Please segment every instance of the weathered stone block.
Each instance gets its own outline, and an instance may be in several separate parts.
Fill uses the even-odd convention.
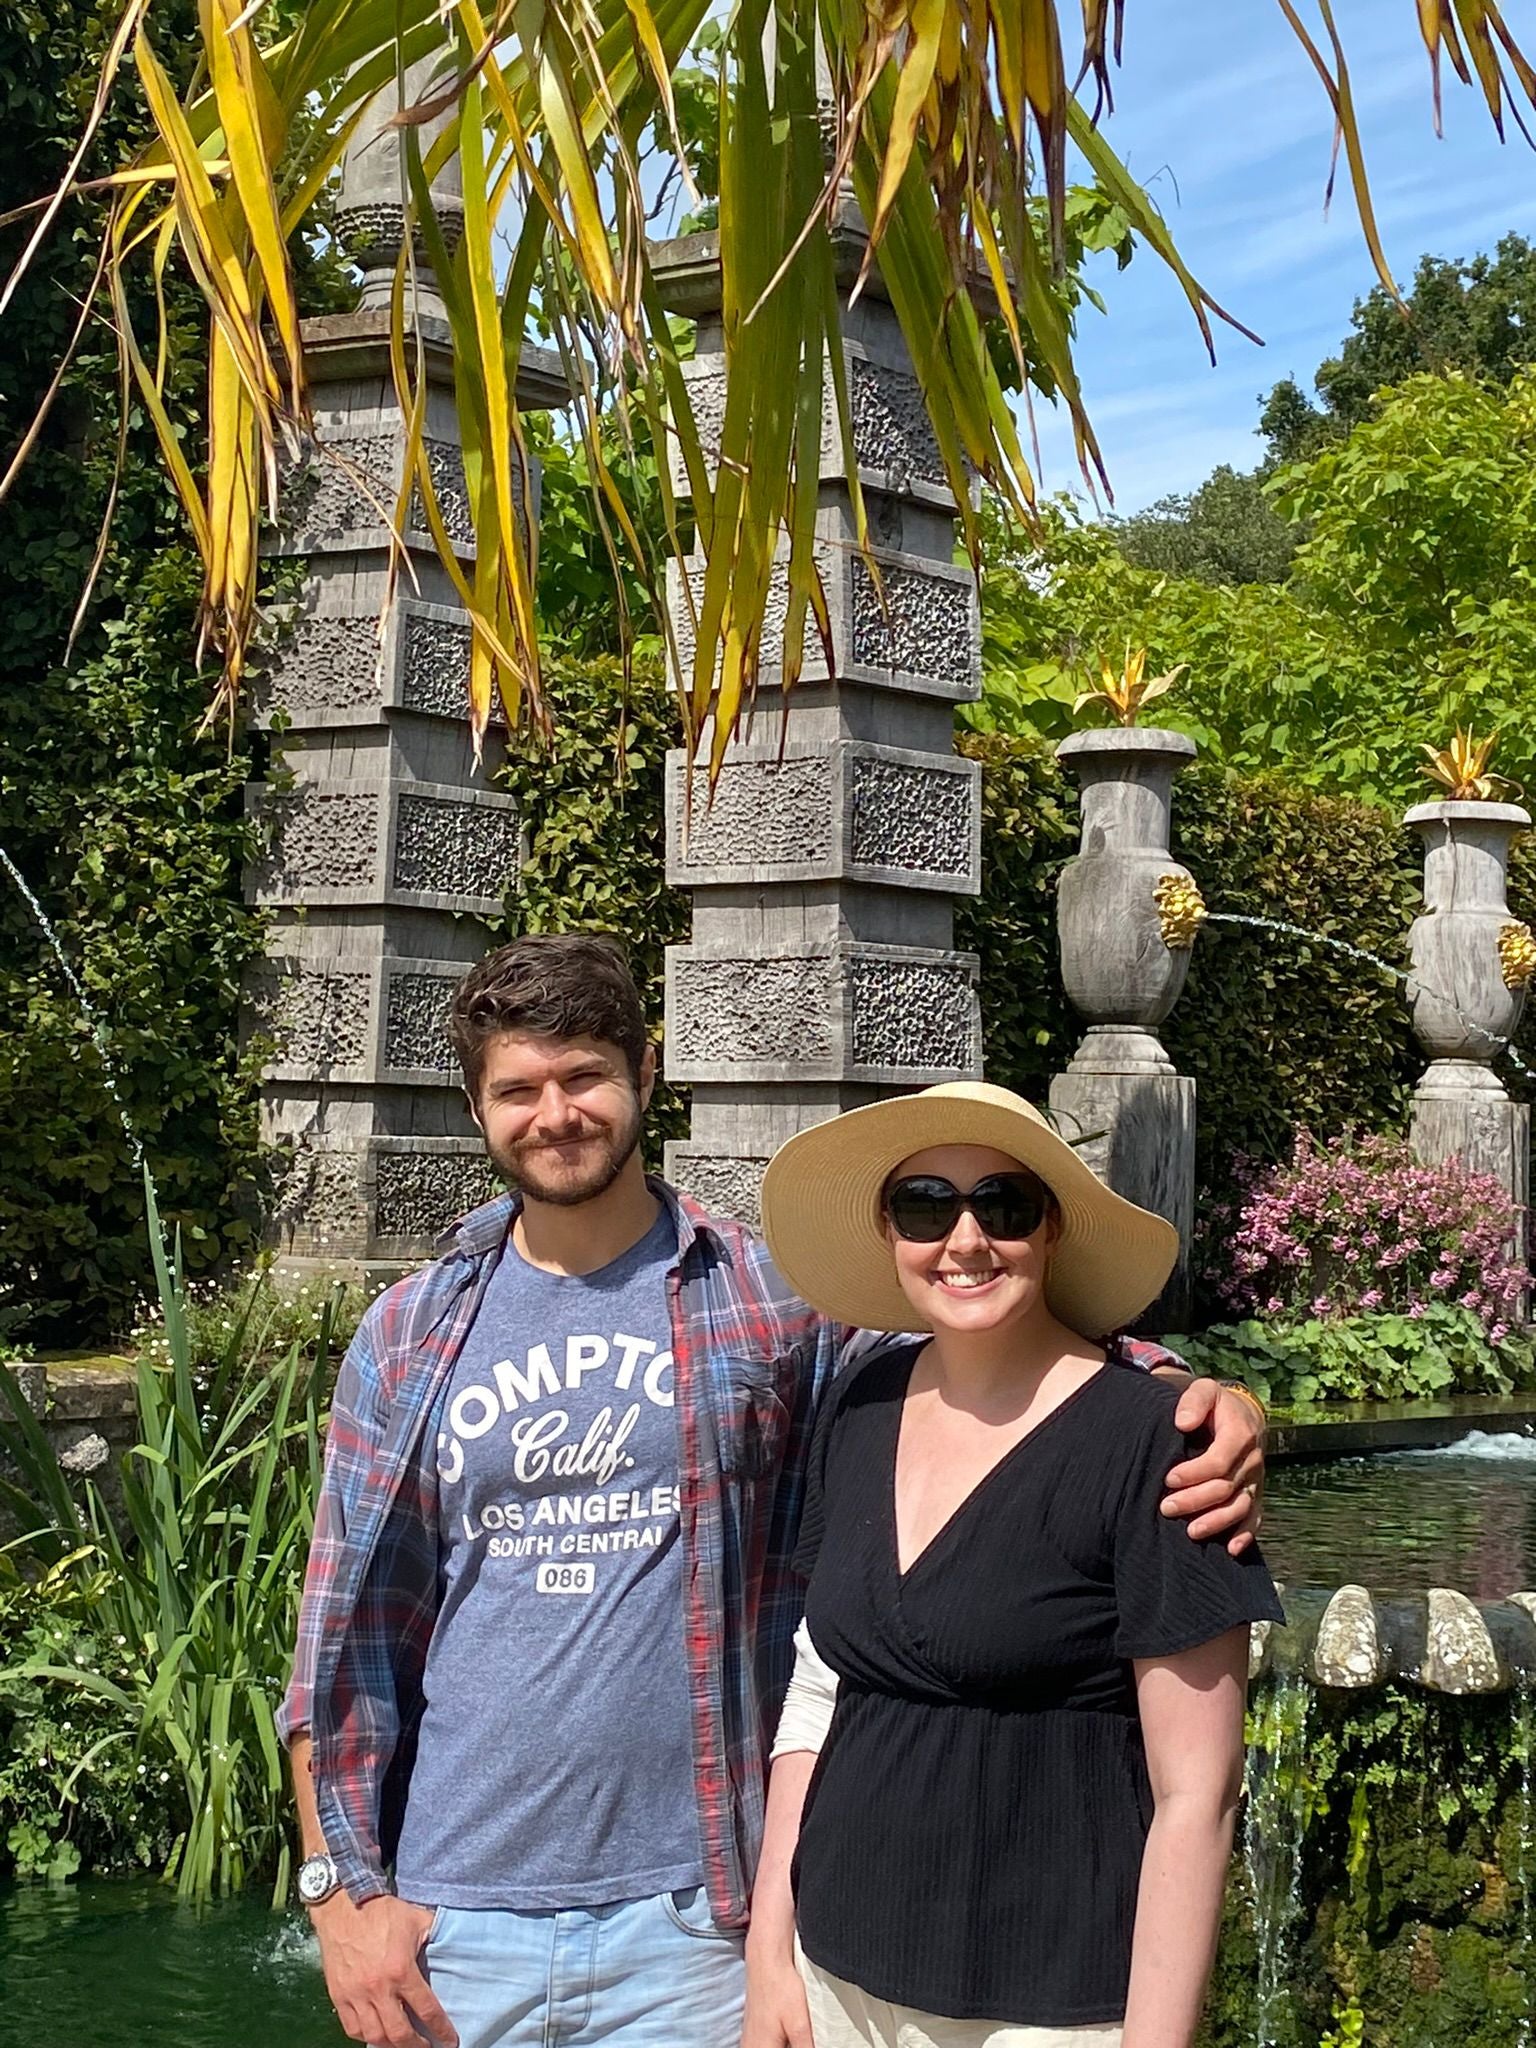
[[[714,1214],[730,1218],[757,1230],[761,1221],[760,1191],[762,1178],[768,1164],[768,1155],[722,1155],[681,1141],[667,1146],[666,1171],[673,1183]]]
[[[863,344],[844,341],[844,359],[854,463],[866,490],[901,493],[949,510],[955,506],[919,382],[910,367],[882,359]],[[683,366],[695,423],[706,456],[713,458],[720,445],[725,413],[725,373],[717,355],[699,355]],[[845,479],[849,471],[838,421],[829,364],[824,381],[820,473],[826,481]],[[683,496],[690,494],[686,469],[674,445],[672,452],[673,486]],[[889,352],[904,351],[898,333]]]
[[[847,879],[964,894],[977,893],[980,885],[980,768],[971,761],[841,740],[820,748],[780,752],[761,743],[731,752],[711,800],[706,769],[694,769],[690,806],[684,799],[685,756],[679,751],[668,756],[668,879],[679,887],[787,884]]]
[[[699,948],[669,948],[667,1073],[677,1082],[840,1080],[915,1086],[980,1072],[980,1031],[975,956],[902,947],[849,944],[840,947],[772,955],[718,954]]]
[[[302,1074],[325,1080],[342,1070],[363,1070],[369,1062],[373,1040],[372,1011],[374,976],[368,969],[345,966],[345,956],[337,956],[334,964],[318,965],[292,958],[272,957],[260,964],[246,980],[246,1029],[272,1041],[274,1047],[266,1065],[268,1074]]]
[[[1048,1105],[1060,1131],[1106,1184],[1127,1199],[1170,1220],[1180,1232],[1181,1258],[1161,1298],[1148,1309],[1139,1326],[1157,1330],[1186,1328],[1189,1305],[1188,1253],[1193,1225],[1196,1082],[1187,1076],[1138,1068],[1120,1074],[1074,1066],[1051,1080]]]
[[[520,815],[515,800],[495,793],[421,782],[378,783],[353,779],[303,781],[288,789],[252,790],[251,801],[268,830],[268,849],[249,877],[255,901],[265,905],[411,905],[483,916],[495,916],[518,873],[521,848]]]
[[[267,651],[259,692],[259,716],[268,725],[278,711],[295,732],[378,724],[398,710],[464,724],[468,720],[471,631],[466,615],[458,608],[417,599],[397,598],[381,640],[376,610],[300,615]],[[498,700],[492,704],[491,725],[505,729],[505,714]]]
[[[280,529],[267,545],[274,555],[348,553],[387,549],[404,466],[405,436],[398,413],[392,420],[347,432],[326,432],[309,444],[284,477],[280,505]],[[450,440],[428,438],[424,444],[434,493],[446,533],[460,556],[473,557],[474,535],[461,452]],[[419,490],[413,492],[402,537],[408,545],[430,552],[433,546]]]
[[[353,1144],[331,1138],[292,1146],[274,1218],[284,1252],[295,1258],[344,1262],[414,1261],[428,1254],[437,1236],[463,1214],[497,1192],[495,1176],[478,1142],[453,1138],[363,1138]]]
[[[824,531],[814,550],[828,604],[834,665],[831,670],[813,624],[807,620],[803,677],[810,680],[838,677],[883,688],[938,696],[952,702],[973,701],[980,693],[980,634],[976,590],[969,571],[935,559],[882,548],[870,550],[880,578],[879,588],[862,556],[845,542],[837,515],[822,515]],[[691,669],[696,641],[696,610],[704,589],[703,561],[695,557],[686,564],[687,588],[679,564],[668,564],[669,607],[683,670]],[[771,573],[762,640],[762,679],[774,682],[780,673],[788,590],[787,566],[781,558]]]

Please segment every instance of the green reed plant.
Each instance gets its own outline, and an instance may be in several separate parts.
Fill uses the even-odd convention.
[[[248,1351],[250,1306],[237,1318],[213,1367],[196,1369],[179,1242],[167,1258],[152,1186],[145,1180],[150,1236],[163,1322],[163,1353],[140,1352],[136,1376],[139,1440],[122,1460],[120,1510],[90,1481],[79,1499],[58,1467],[47,1438],[9,1375],[0,1373],[8,1420],[0,1423],[0,1442],[22,1477],[21,1493],[43,1517],[30,1546],[43,1567],[64,1571],[95,1607],[97,1639],[114,1647],[96,1666],[29,1658],[14,1676],[73,1690],[115,1708],[117,1724],[98,1745],[130,1744],[137,1756],[162,1762],[180,1788],[178,1827],[163,1873],[183,1898],[200,1902],[270,1874],[276,1900],[286,1895],[291,1860],[283,1766],[274,1717],[289,1667],[320,1474],[332,1317],[322,1313],[312,1344],[295,1343],[275,1364]]]

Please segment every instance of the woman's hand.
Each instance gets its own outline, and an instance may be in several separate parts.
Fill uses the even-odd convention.
[[[1254,1402],[1211,1378],[1192,1378],[1185,1387],[1175,1413],[1176,1426],[1184,1433],[1210,1431],[1211,1443],[1200,1455],[1176,1466],[1166,1475],[1168,1491],[1161,1510],[1167,1516],[1191,1517],[1188,1533],[1195,1541],[1226,1536],[1228,1551],[1236,1557],[1253,1544],[1261,1521],[1264,1474],[1264,1424]]]
[[[747,1962],[747,1984],[741,2048],[815,2048],[804,1987],[792,1957],[777,1956],[772,1962],[758,1959],[749,1954]]]

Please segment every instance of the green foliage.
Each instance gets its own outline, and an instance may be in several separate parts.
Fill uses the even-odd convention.
[[[1277,1987],[1266,2012],[1268,2048],[1436,2048],[1505,2048],[1522,2037],[1533,1961],[1528,1905],[1531,1743],[1528,1698],[1520,1694],[1456,1699],[1395,1684],[1361,1693],[1310,1689],[1303,1680],[1268,1679],[1250,1704],[1250,1798],[1260,1797],[1282,1862],[1280,1898],[1267,1894],[1255,1926],[1251,1854],[1229,1888],[1223,1939],[1200,2048],[1255,2048],[1255,1981],[1262,1953]]]
[[[79,1873],[108,1874],[163,1867],[177,1833],[178,1809],[169,1753],[157,1743],[136,1751],[116,1707],[84,1686],[66,1688],[35,1673],[50,1665],[122,1680],[130,1675],[126,1643],[104,1632],[95,1584],[87,1572],[64,1565],[34,1580],[24,1577],[9,1554],[0,1557],[0,1857],[17,1877],[63,1881]]]
[[[1536,248],[1521,234],[1509,234],[1499,240],[1495,256],[1480,255],[1466,263],[1426,255],[1420,260],[1407,301],[1412,317],[1409,321],[1380,285],[1354,307],[1351,332],[1335,357],[1324,360],[1313,380],[1321,405],[1315,407],[1293,380],[1282,380],[1270,393],[1260,423],[1274,461],[1286,463],[1307,459],[1369,417],[1373,395],[1419,373],[1460,371],[1495,384],[1508,384],[1520,369],[1536,360]]]
[[[117,363],[109,327],[91,323],[31,458],[0,508],[0,840],[40,897],[108,1028],[126,1102],[194,1269],[249,1247],[258,1180],[253,1072],[236,1045],[237,987],[261,933],[240,902],[240,867],[250,851],[241,791],[253,768],[247,744],[199,731],[209,686],[192,661],[198,571],[140,406],[130,404],[112,539],[70,663],[64,656],[112,488],[118,433]],[[0,1178],[0,1303],[29,1312],[9,1333],[42,1344],[83,1345],[120,1328],[148,1268],[137,1175],[94,1048],[56,964],[8,876],[0,874],[0,1123],[7,1135],[6,1171]],[[9,205],[52,189],[84,122],[107,43],[121,11],[114,0],[55,0],[0,10],[0,185]],[[0,448],[10,460],[63,354],[91,275],[101,202],[73,199],[0,325]],[[173,264],[167,275],[171,409],[195,443],[206,378],[201,301]],[[129,64],[81,175],[114,169],[146,128]],[[155,7],[156,50],[174,76],[190,73],[197,35],[192,0]],[[299,251],[306,311],[335,304],[339,273],[334,257]],[[0,228],[0,275],[9,271],[31,223]]]
[[[1456,1305],[1436,1304],[1415,1319],[1403,1314],[1369,1313],[1340,1318],[1258,1319],[1212,1326],[1201,1333],[1172,1340],[1193,1371],[1243,1382],[1270,1405],[1295,1408],[1318,1402],[1442,1397],[1460,1393],[1501,1394],[1536,1383],[1536,1344],[1523,1332],[1494,1345],[1476,1314]]]
[[[688,900],[666,882],[663,772],[666,750],[679,743],[677,712],[662,671],[654,663],[637,663],[627,683],[617,660],[553,663],[548,683],[556,735],[550,748],[520,744],[503,771],[503,786],[519,799],[528,837],[519,894],[510,900],[502,935],[580,930],[609,933],[623,939],[659,1041],[663,1008],[665,947],[689,937]],[[658,1087],[647,1121],[648,1158],[658,1164],[663,1141],[687,1135],[686,1097],[663,1082]]]
[[[200,1900],[270,1877],[276,1898],[285,1895],[290,1861],[286,1787],[274,1716],[290,1665],[322,1456],[323,1404],[334,1335],[324,1314],[309,1352],[298,1342],[274,1367],[244,1349],[248,1317],[239,1321],[211,1368],[199,1371],[186,1317],[184,1276],[165,1261],[152,1188],[145,1189],[164,1329],[163,1359],[141,1352],[136,1377],[140,1444],[122,1461],[122,1509],[116,1518],[93,1483],[79,1503],[57,1466],[47,1439],[9,1375],[0,1381],[0,1447],[21,1475],[32,1550],[77,1604],[94,1652],[65,1655],[53,1629],[0,1675],[0,1709],[27,1724],[44,1711],[60,1724],[78,1705],[108,1719],[72,1782],[61,1786],[57,1825],[40,1844],[35,1810],[20,1841],[30,1861],[55,1865],[70,1827],[69,1796],[105,1756],[123,1753],[164,1791],[172,1830],[164,1870],[184,1898]],[[50,1783],[45,1774],[30,1785],[33,1806]],[[92,1796],[113,1797],[98,1781]]]
[[[1164,497],[1139,513],[1112,521],[1112,530],[1121,553],[1134,567],[1215,586],[1282,581],[1296,549],[1298,532],[1275,510],[1260,472],[1241,473],[1223,464],[1194,493]]]
[[[1271,497],[1302,538],[1283,582],[1217,587],[1128,562],[1111,528],[1084,524],[1062,506],[1048,512],[1043,547],[1033,553],[1019,537],[1001,534],[984,596],[986,694],[974,724],[1059,738],[1071,727],[1071,699],[1105,654],[1117,661],[1125,644],[1146,645],[1152,673],[1187,661],[1190,670],[1159,716],[1198,739],[1212,760],[1250,774],[1274,770],[1315,788],[1403,805],[1426,794],[1416,743],[1440,743],[1456,723],[1501,729],[1500,767],[1520,785],[1536,785],[1536,725],[1528,715],[1536,640],[1536,502],[1532,456],[1536,427],[1536,374],[1495,392],[1458,377],[1418,377],[1390,394],[1348,440],[1273,479]]]

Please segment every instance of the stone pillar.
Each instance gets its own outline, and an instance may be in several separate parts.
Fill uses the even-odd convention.
[[[1413,1151],[1428,1164],[1458,1157],[1468,1169],[1492,1175],[1507,1191],[1519,1214],[1514,1259],[1524,1264],[1528,1241],[1526,1212],[1530,1196],[1530,1111],[1511,1100],[1492,1063],[1511,1041],[1524,1013],[1526,968],[1507,952],[1511,935],[1530,936],[1513,918],[1506,900],[1508,858],[1513,839],[1532,824],[1525,809],[1510,803],[1447,800],[1415,806],[1404,818],[1425,840],[1424,912],[1410,930],[1411,972],[1407,992],[1414,1032],[1431,1061],[1415,1093],[1410,1134]]]
[[[1058,895],[1058,931],[1063,985],[1088,1028],[1068,1069],[1052,1081],[1048,1102],[1060,1130],[1116,1192],[1175,1223],[1184,1249],[1167,1289],[1143,1320],[1149,1328],[1172,1329],[1185,1325],[1189,1310],[1188,1250],[1193,1225],[1196,1083],[1177,1072],[1155,1028],[1172,1012],[1187,975],[1190,949],[1165,942],[1157,885],[1166,877],[1192,880],[1169,852],[1173,780],[1197,749],[1193,741],[1171,730],[1132,727],[1078,732],[1062,743],[1057,755],[1081,786],[1081,851],[1062,871]]]
[[[976,956],[953,950],[953,899],[979,892],[979,767],[953,754],[953,707],[980,694],[979,612],[971,574],[953,564],[955,511],[898,323],[874,276],[854,309],[846,306],[864,245],[856,212],[844,205],[837,232],[853,435],[885,605],[859,555],[830,391],[823,431],[816,557],[831,609],[834,670],[810,631],[804,675],[785,704],[777,695],[771,630],[752,730],[730,747],[712,806],[703,768],[696,769],[689,822],[681,753],[668,760],[668,878],[693,894],[693,942],[670,949],[667,969],[666,1072],[694,1091],[690,1139],[669,1147],[668,1173],[707,1205],[755,1223],[761,1173],[776,1147],[797,1130],[894,1091],[980,1073]],[[685,368],[705,445],[725,403],[718,236],[708,232],[662,245],[654,254],[665,303],[697,322],[696,356]],[[702,579],[701,563],[671,564],[672,613],[685,663],[693,638],[681,576]]]
[[[389,283],[405,226],[397,133],[386,126],[397,96],[391,84],[357,132],[344,164],[337,231],[357,238],[366,281],[358,310],[304,324],[318,441],[285,480],[282,523],[266,551],[297,563],[302,579],[294,624],[271,646],[257,714],[272,732],[272,773],[250,796],[267,832],[266,852],[247,877],[247,899],[270,914],[266,962],[247,987],[246,1026],[276,1041],[261,1087],[262,1136],[282,1153],[272,1238],[287,1263],[391,1275],[429,1255],[436,1232],[489,1191],[488,1168],[459,1089],[442,1019],[452,985],[488,946],[487,929],[519,867],[520,830],[516,802],[492,788],[504,741],[491,733],[482,770],[474,765],[468,723],[469,625],[417,511],[405,536],[416,581],[403,572],[379,632],[387,587],[389,533],[406,438],[389,366]],[[427,365],[427,447],[445,523],[467,568],[474,543],[454,406],[451,336],[428,271],[420,264],[413,318]],[[559,406],[569,395],[552,357],[527,351],[517,385],[524,406]],[[439,181],[449,229],[455,185]]]

